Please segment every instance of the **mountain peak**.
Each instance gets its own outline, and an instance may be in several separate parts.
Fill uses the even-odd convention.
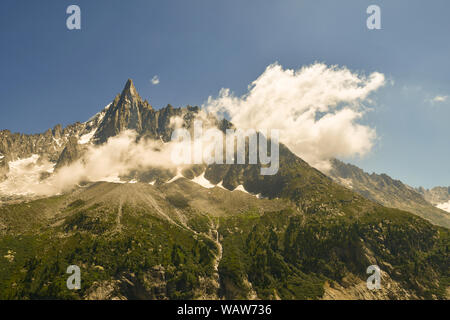
[[[122,98],[124,96],[135,96],[139,97],[139,95],[133,83],[132,79],[128,79],[123,90],[121,94]]]
[[[143,101],[139,95],[131,79],[128,79],[120,95],[117,95],[105,114],[103,119],[96,131],[94,139],[97,143],[101,143],[106,142],[108,138],[114,136],[127,129],[135,130],[136,132],[141,133],[149,123],[154,124],[150,120],[153,114],[153,110],[151,106],[147,101]]]

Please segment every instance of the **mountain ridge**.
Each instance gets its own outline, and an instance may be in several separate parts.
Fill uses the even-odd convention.
[[[0,182],[8,177],[9,163],[14,160],[26,158],[36,154],[40,155],[40,161],[47,160],[54,164],[54,169],[58,170],[82,158],[89,144],[100,145],[125,130],[135,130],[139,138],[169,141],[173,130],[170,122],[172,117],[181,117],[188,128],[200,109],[196,107],[173,108],[170,104],[156,111],[146,100],[141,98],[132,80],[128,79],[121,91],[112,102],[86,122],[69,125],[63,129],[60,124],[42,134],[30,135],[12,134],[7,130],[0,131],[0,154],[4,155],[0,160]],[[412,212],[433,222],[448,228],[450,224],[449,214],[426,201],[420,189],[416,190],[386,175],[368,174],[357,167],[332,158],[332,170],[326,174],[336,182],[361,194],[365,197],[383,205]],[[205,171],[205,178],[215,184],[222,182],[227,189],[232,190],[241,185],[249,192],[267,197],[281,196],[260,186],[286,183],[276,177],[260,177],[254,170],[255,166],[247,165],[213,165],[207,166],[197,166],[182,173],[191,179]],[[136,179],[139,181],[150,182],[158,179],[169,180],[177,174],[169,170],[151,170],[150,173],[130,173],[128,180]],[[306,163],[281,144],[281,151],[286,163],[288,161]],[[232,127],[229,123],[216,123],[221,130]],[[354,185],[348,185],[349,178]],[[262,184],[257,181],[271,181]],[[46,172],[43,177],[49,176]]]
[[[385,174],[368,173],[354,165],[345,163],[334,158],[331,162],[331,170],[327,173],[336,182],[360,194],[369,199],[388,207],[392,207],[411,212],[420,216],[436,224],[450,228],[450,213],[435,207],[435,203],[427,201],[424,196],[420,191],[409,186],[398,180],[393,179],[389,176]]]

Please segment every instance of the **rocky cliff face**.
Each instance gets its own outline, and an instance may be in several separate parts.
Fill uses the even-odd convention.
[[[114,136],[127,129],[135,130],[139,135],[159,140],[160,139],[166,142],[170,140],[171,131],[170,120],[173,116],[182,116],[185,112],[194,110],[183,108],[175,108],[169,105],[159,110],[154,110],[147,100],[143,101],[137,92],[131,80],[128,80],[121,94],[117,95],[107,112],[103,120],[99,125],[94,137],[94,142],[100,144],[106,142],[108,138]]]
[[[116,96],[110,107],[106,113],[95,134],[95,141],[98,143],[106,142],[108,138],[116,135],[126,129],[136,130],[138,133],[142,133],[145,121],[149,114],[153,109],[147,101],[144,102],[138,94],[131,80],[128,80],[121,94]]]
[[[0,181],[6,178],[9,171],[9,167],[8,163],[38,155],[41,161],[47,160],[57,165],[60,160],[62,154],[68,145],[74,146],[75,142],[78,144],[85,144],[89,142],[89,136],[95,131],[99,121],[104,116],[104,110],[85,123],[75,123],[63,129],[61,125],[57,125],[52,129],[47,130],[45,133],[28,135],[16,133],[12,133],[8,130],[0,131],[0,153],[3,157],[0,161]],[[67,161],[67,157],[63,157],[63,161]]]
[[[76,137],[72,136],[70,137],[69,137],[65,147],[61,153],[57,161],[55,168],[55,170],[68,165],[81,158],[83,150]]]
[[[56,126],[53,130],[49,129],[44,134],[27,135],[16,133],[12,133],[8,130],[4,130],[0,132],[0,151],[5,157],[5,161],[12,161],[21,158],[26,158],[34,154],[42,155],[47,157],[50,160],[56,161],[63,147],[64,141],[63,135],[60,126]],[[74,125],[66,130],[65,134],[76,133],[78,125]]]
[[[7,175],[7,174],[9,171],[9,165],[7,160],[4,155],[0,155],[0,181],[6,179]]]
[[[169,141],[173,130],[170,124],[170,119],[174,116],[179,116],[184,118],[187,123],[199,111],[198,107],[175,108],[169,105],[159,110],[154,110],[148,102],[142,100],[132,82],[128,80],[121,94],[117,95],[113,102],[86,122],[72,124],[63,129],[60,124],[49,130],[44,133],[29,135],[16,133],[12,133],[8,130],[0,131],[0,182],[8,177],[9,163],[15,161],[28,158],[34,155],[39,155],[40,161],[48,160],[58,169],[79,159],[83,154],[88,145],[105,143],[108,139],[127,129],[135,130],[140,138],[145,137],[165,141]]]

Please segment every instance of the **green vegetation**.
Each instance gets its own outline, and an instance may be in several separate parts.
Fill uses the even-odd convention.
[[[180,209],[184,209],[184,208],[188,207],[188,201],[181,193],[177,193],[177,194],[167,196],[167,200],[174,206]]]
[[[224,257],[219,268],[224,294],[227,298],[246,298],[249,293],[249,287],[245,284],[245,280],[249,281],[259,297],[265,299],[314,299],[323,296],[323,285],[325,281],[341,283],[344,277],[351,272],[362,279],[366,279],[365,269],[372,264],[365,253],[368,248],[373,251],[373,255],[382,269],[390,273],[391,278],[424,298],[438,298],[445,299],[445,290],[448,286],[448,256],[449,233],[447,229],[435,229],[426,221],[407,213],[381,207],[373,214],[366,214],[358,219],[352,216],[332,217],[318,214],[310,215],[295,214],[291,211],[267,213],[256,219],[244,215],[221,220],[221,230],[223,237]]]
[[[125,232],[114,232],[114,225],[110,222],[113,212],[100,217],[91,212],[80,211],[70,215],[58,229],[32,236],[10,237],[12,236],[1,237],[0,246],[3,256],[8,249],[15,252],[14,262],[1,258],[0,287],[0,299],[80,299],[85,297],[94,284],[113,279],[120,279],[134,273],[135,281],[141,283],[150,298],[158,298],[152,294],[152,283],[145,283],[145,279],[155,266],[162,266],[165,271],[164,277],[167,282],[167,299],[192,299],[200,277],[206,277],[212,274],[213,259],[217,249],[213,242],[206,238],[195,238],[191,232],[170,224],[131,206],[124,206],[122,220]],[[69,291],[66,286],[66,281],[69,276],[66,272],[67,266],[77,264],[82,271],[82,288],[78,291]],[[62,233],[67,236],[58,237]]]
[[[234,192],[225,194],[228,198],[222,200],[223,190],[198,189],[182,195],[177,184],[163,196],[152,187],[100,184],[85,189],[86,195],[82,199],[97,199],[93,201],[67,199],[63,196],[0,207],[0,222],[8,227],[0,237],[0,299],[73,299],[125,297],[131,299],[195,299],[207,297],[238,299],[258,298],[263,299],[317,299],[324,296],[326,284],[348,286],[347,279],[349,275],[363,283],[367,277],[365,268],[375,263],[405,290],[422,299],[446,299],[450,276],[448,268],[450,230],[432,225],[421,218],[400,210],[384,208],[332,183],[311,188],[305,186],[305,181],[288,170],[292,176],[288,193],[283,200],[256,200],[252,196]],[[82,290],[72,291],[67,289],[66,281],[69,276],[66,272],[68,265],[77,265],[81,268]],[[219,214],[205,213],[200,209],[208,205],[226,209]],[[236,204],[243,196],[254,202],[244,210]],[[272,209],[282,201],[285,209]],[[202,201],[200,205],[193,201],[193,195]],[[107,192],[113,192],[104,200],[100,197]]]

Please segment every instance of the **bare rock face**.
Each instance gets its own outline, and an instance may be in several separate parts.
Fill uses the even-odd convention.
[[[26,135],[17,133],[12,133],[8,130],[0,131],[0,181],[7,178],[9,170],[9,162],[31,157],[33,155],[38,155],[40,159],[46,159],[51,162],[56,163],[60,157],[70,137],[79,137],[84,131],[87,125],[77,122],[62,129],[61,125],[57,125],[52,129],[47,130],[45,133]]]
[[[137,92],[131,80],[129,78],[121,94],[117,95],[107,112],[95,135],[95,141],[99,144],[106,142],[110,137],[114,136],[127,129],[135,130],[138,134],[157,139],[161,138],[165,141],[169,141],[171,131],[169,127],[171,117],[175,115],[182,115],[182,109],[176,109],[169,105],[161,110],[155,111],[147,101],[143,101]]]
[[[70,137],[56,164],[55,169],[56,170],[60,168],[71,164],[77,160],[81,158],[83,150],[81,146],[78,143],[78,139],[74,136]]]
[[[30,135],[17,133],[12,133],[8,130],[0,131],[0,182],[8,177],[9,169],[9,162],[27,158],[37,154],[40,159],[45,159],[55,164],[56,170],[81,158],[88,145],[103,144],[110,138],[125,130],[133,130],[137,132],[139,138],[148,138],[165,141],[170,141],[173,129],[170,123],[172,116],[182,117],[188,127],[199,111],[199,107],[174,108],[170,104],[159,110],[154,110],[151,105],[140,97],[130,78],[126,83],[122,92],[116,96],[112,103],[84,123],[77,122],[64,128],[59,124],[43,133]],[[130,174],[149,183],[159,178],[167,181],[174,175],[166,170],[151,170],[147,172],[134,172]]]
[[[9,167],[8,162],[5,158],[6,157],[2,155],[0,161],[0,182],[6,178],[9,171]]]
[[[322,299],[327,300],[413,300],[418,299],[414,292],[407,290],[399,283],[391,279],[389,275],[382,271],[382,275],[381,288],[377,290],[368,290],[367,287],[366,281],[353,275],[349,275],[345,277],[342,284],[332,283],[326,282],[324,286],[324,294]]]
[[[143,102],[142,99],[137,92],[131,80],[129,78],[121,94],[117,95],[107,112],[95,135],[95,140],[99,143],[106,142],[108,138],[116,135],[126,129],[133,129],[138,132],[142,132],[143,124],[143,118],[153,109],[147,102]]]
[[[194,114],[200,111],[198,107],[175,108],[169,104],[166,107],[159,110],[154,110],[148,102],[142,100],[132,82],[129,78],[121,94],[116,96],[99,127],[95,134],[94,141],[98,144],[106,142],[109,138],[114,136],[125,130],[130,129],[136,131],[139,136],[144,136],[148,138],[161,139],[166,142],[170,140],[172,132],[170,121],[173,116],[179,116],[184,118],[187,123],[192,119]]]

